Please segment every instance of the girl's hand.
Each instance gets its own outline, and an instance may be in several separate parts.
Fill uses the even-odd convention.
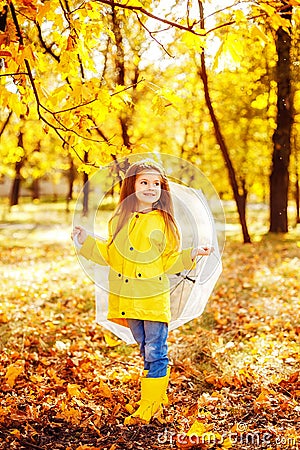
[[[197,256],[207,256],[211,254],[214,250],[214,248],[212,247],[205,246],[201,247],[195,248],[191,251],[191,257],[193,261]]]
[[[74,241],[74,237],[77,236],[77,240],[80,245],[82,245],[86,239],[87,237],[87,233],[85,229],[81,226],[75,226],[71,234],[72,241],[73,239]]]

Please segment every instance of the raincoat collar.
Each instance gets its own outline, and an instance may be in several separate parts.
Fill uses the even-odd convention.
[[[154,209],[156,210],[139,211],[136,211],[132,212],[132,215],[135,215],[140,214],[144,216],[149,215],[155,215],[161,212],[158,211],[160,210]]]

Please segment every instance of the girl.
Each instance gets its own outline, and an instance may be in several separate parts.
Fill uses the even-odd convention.
[[[174,274],[194,267],[196,255],[208,255],[213,251],[209,247],[180,249],[180,235],[174,217],[173,207],[168,180],[162,167],[154,161],[144,160],[132,164],[127,171],[123,181],[118,205],[109,223],[109,237],[107,241],[94,240],[81,226],[75,227],[71,236],[81,245],[80,254],[96,263],[110,266],[109,281],[108,319],[129,327],[140,348],[144,361],[144,375],[141,381],[141,398],[138,409],[130,416],[125,419],[125,424],[131,424],[141,420],[149,424],[152,417],[161,413],[162,405],[168,402],[166,394],[169,377],[167,349],[168,325],[171,318],[170,307],[170,286],[167,274]]]

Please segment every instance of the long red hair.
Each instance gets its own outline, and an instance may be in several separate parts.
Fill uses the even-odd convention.
[[[122,183],[118,204],[115,212],[111,220],[118,217],[117,225],[112,237],[112,242],[123,226],[127,223],[132,212],[138,211],[138,200],[135,194],[135,184],[137,175],[144,171],[154,170],[159,173],[161,184],[161,194],[159,200],[152,205],[152,209],[160,211],[165,223],[167,234],[173,237],[176,243],[177,250],[179,248],[180,242],[180,234],[175,220],[173,203],[168,180],[164,170],[162,166],[154,161],[150,160],[143,160],[131,164],[125,174],[125,177]]]

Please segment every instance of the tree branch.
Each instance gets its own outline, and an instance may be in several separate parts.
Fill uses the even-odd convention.
[[[185,26],[169,20],[157,16],[151,13],[144,8],[139,6],[133,6],[120,3],[108,0],[96,0],[96,2],[105,4],[110,6],[114,8],[114,7],[118,7],[123,9],[127,9],[137,13],[139,12],[155,20],[179,29],[186,31],[188,31],[196,35],[203,36],[203,33],[199,33],[195,31],[192,27]]]
[[[28,75],[28,72],[18,72],[14,73],[8,73],[0,74],[0,77],[5,77],[12,76],[12,77],[20,75]]]
[[[130,10],[135,12],[137,16],[139,12],[140,13],[159,22],[163,23],[175,28],[185,31],[187,31],[197,36],[203,37],[221,28],[235,24],[237,22],[234,20],[230,21],[208,30],[202,29],[198,32],[194,29],[195,25],[199,25],[199,21],[194,21],[191,25],[187,26],[182,25],[176,22],[165,19],[155,15],[151,13],[144,8],[139,6],[135,6],[124,4],[117,2],[109,0],[95,0],[96,2],[111,6],[112,7],[117,7]],[[267,16],[267,12],[264,12],[259,15],[247,18],[248,21],[253,20],[257,18]],[[212,15],[237,5],[233,3],[233,5],[217,11],[211,14]],[[152,38],[153,31],[151,35]]]
[[[82,163],[95,167],[99,167],[96,163],[88,162],[83,159],[77,151],[74,145],[70,146],[68,140],[64,137],[62,133],[72,133],[84,140],[99,143],[105,142],[109,144],[109,140],[98,130],[99,135],[104,139],[102,140],[90,138],[82,135],[76,131],[65,126],[56,115],[66,112],[68,112],[95,102],[97,98],[91,100],[87,102],[59,111],[52,111],[45,107],[40,100],[34,77],[28,60],[24,58],[24,62],[27,72],[22,72],[14,74],[1,74],[1,76],[10,76],[23,74],[28,76],[35,97],[38,115],[41,121],[53,129],[61,140],[64,146],[69,146],[74,152]],[[13,4],[11,1],[10,6],[12,16],[17,32],[20,44],[24,46],[24,41],[18,21],[15,9]],[[117,92],[110,94],[111,96],[117,95],[134,87],[144,80],[142,79],[137,82]],[[42,110],[50,114],[57,123],[59,127],[50,122],[42,113]],[[54,54],[50,52],[53,57],[57,60]],[[64,10],[65,14],[69,13],[65,10]],[[66,4],[68,6],[67,1]]]
[[[157,41],[159,40],[153,36],[154,33],[150,31],[142,21],[136,12],[136,16],[138,21],[143,28],[147,31],[150,36],[158,45],[162,47],[163,51],[169,56],[172,58],[174,58],[168,51],[161,42]]]
[[[0,131],[0,137],[1,137],[5,130],[7,126],[12,115],[12,110],[11,110],[8,115],[5,121],[2,126],[1,130]]]
[[[53,51],[51,47],[47,46],[42,35],[42,33],[40,25],[36,22],[35,23],[36,27],[37,27],[39,39],[42,46],[45,50],[47,54],[48,53],[58,62],[60,62],[60,56],[56,55]]]

